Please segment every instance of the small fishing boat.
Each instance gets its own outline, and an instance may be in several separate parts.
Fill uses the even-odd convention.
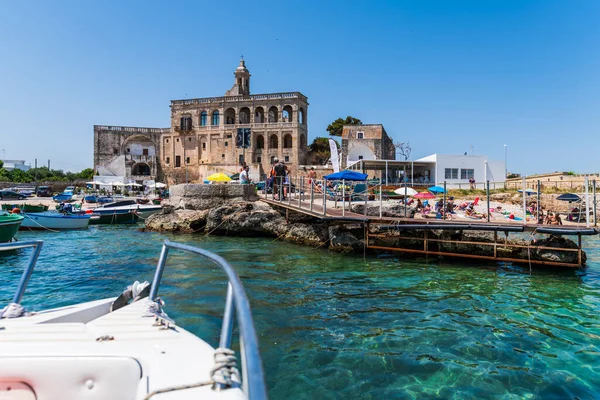
[[[145,219],[154,214],[162,211],[162,206],[158,205],[142,204],[137,203],[136,199],[126,199],[104,204],[99,206],[94,209],[94,212],[119,211],[131,210],[135,210],[138,214],[141,219]]]
[[[25,203],[18,208],[20,208],[22,212],[41,212],[49,210],[47,205],[39,204],[35,205],[33,204],[29,204]]]
[[[135,210],[110,210],[108,211],[94,212],[90,214],[91,216],[90,221],[90,225],[105,224],[134,224],[138,222],[139,216]]]
[[[90,214],[67,214],[54,211],[45,211],[47,212],[35,213],[23,213],[24,219],[20,228],[21,230],[30,229],[66,230],[69,229],[86,229],[90,222]]]
[[[16,214],[11,214],[4,212],[0,212],[0,243],[10,242],[18,231],[21,224],[23,220],[23,216]]]
[[[170,399],[176,400],[199,399],[219,400],[268,399],[258,342],[248,299],[240,279],[229,263],[222,258],[205,250],[169,241],[164,242],[152,284],[135,282],[119,296],[30,313],[20,304],[42,247],[41,241],[0,244],[0,250],[20,248],[32,248],[32,253],[11,303],[0,310],[0,395],[15,399],[122,399],[151,400]],[[217,348],[179,326],[164,312],[164,303],[158,296],[168,253],[175,250],[183,250],[206,258],[220,268],[228,278],[220,340]],[[241,372],[237,367],[237,356],[231,349],[235,314],[241,351]]]

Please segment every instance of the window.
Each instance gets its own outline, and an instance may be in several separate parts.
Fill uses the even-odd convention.
[[[192,140],[192,138],[190,137],[188,137],[188,141],[191,142]]]
[[[285,156],[284,158],[285,162],[289,162],[289,156]]]
[[[225,137],[229,139],[233,137],[231,136],[233,135],[229,134]]]
[[[176,141],[179,142],[179,138],[177,138]]]
[[[142,151],[144,156],[148,156],[149,154],[149,150],[147,149],[143,149]]]
[[[127,148],[126,151],[128,153],[130,153],[130,148]]]
[[[113,148],[113,151],[114,155],[118,155],[119,153],[119,149],[117,148]]]
[[[182,116],[180,120],[180,129],[183,131],[188,131],[192,129],[192,118],[189,116]]]
[[[190,157],[186,157],[186,164],[190,164]]]
[[[219,125],[219,112],[218,110],[213,112],[212,121],[212,125]]]
[[[204,111],[201,113],[200,120],[200,125],[202,126],[206,126],[207,124],[207,115],[206,111]]]
[[[166,164],[169,164],[170,162],[170,157],[166,157]]]
[[[257,158],[257,162],[260,163],[261,163],[262,159],[261,160],[261,156],[258,156]]]
[[[446,168],[445,171],[445,179],[458,179],[458,168]]]
[[[474,169],[461,169],[461,178],[459,179],[466,180],[472,178],[474,178]]]
[[[362,160],[363,158],[362,154],[361,156],[360,154],[358,157],[359,160]]]
[[[202,143],[202,149],[205,150],[206,148],[206,143]]]
[[[167,137],[166,142],[167,143],[169,143],[169,139]]]
[[[222,158],[225,158],[225,154],[222,154]]]
[[[181,166],[181,158],[178,154],[175,159],[175,166],[176,168]]]
[[[228,142],[226,142],[224,143],[225,147],[228,147]]]
[[[357,139],[363,139],[364,137],[364,132],[360,131],[361,132],[357,132]]]

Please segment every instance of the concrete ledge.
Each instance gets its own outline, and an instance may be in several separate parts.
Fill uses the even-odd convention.
[[[170,203],[177,209],[181,209],[204,210],[223,205],[227,203],[243,201],[250,202],[256,201],[260,198],[256,195],[255,185],[226,184],[181,184],[170,187]]]

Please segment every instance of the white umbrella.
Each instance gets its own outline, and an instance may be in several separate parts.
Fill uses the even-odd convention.
[[[417,194],[418,192],[412,188],[408,187],[402,187],[395,190],[393,192],[399,195],[405,195],[405,193],[409,196],[413,196]]]
[[[163,188],[167,186],[166,184],[159,182],[158,181],[155,185],[155,187],[159,188]]]
[[[107,185],[118,186],[126,186],[126,184],[121,182],[112,182]]]
[[[140,187],[143,185],[133,182],[135,183],[129,183],[125,185],[127,186],[131,186]]]

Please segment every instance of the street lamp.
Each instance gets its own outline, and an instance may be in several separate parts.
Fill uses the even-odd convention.
[[[505,162],[505,178],[509,177],[508,176],[507,159],[507,146],[508,145],[504,144],[504,148]]]

